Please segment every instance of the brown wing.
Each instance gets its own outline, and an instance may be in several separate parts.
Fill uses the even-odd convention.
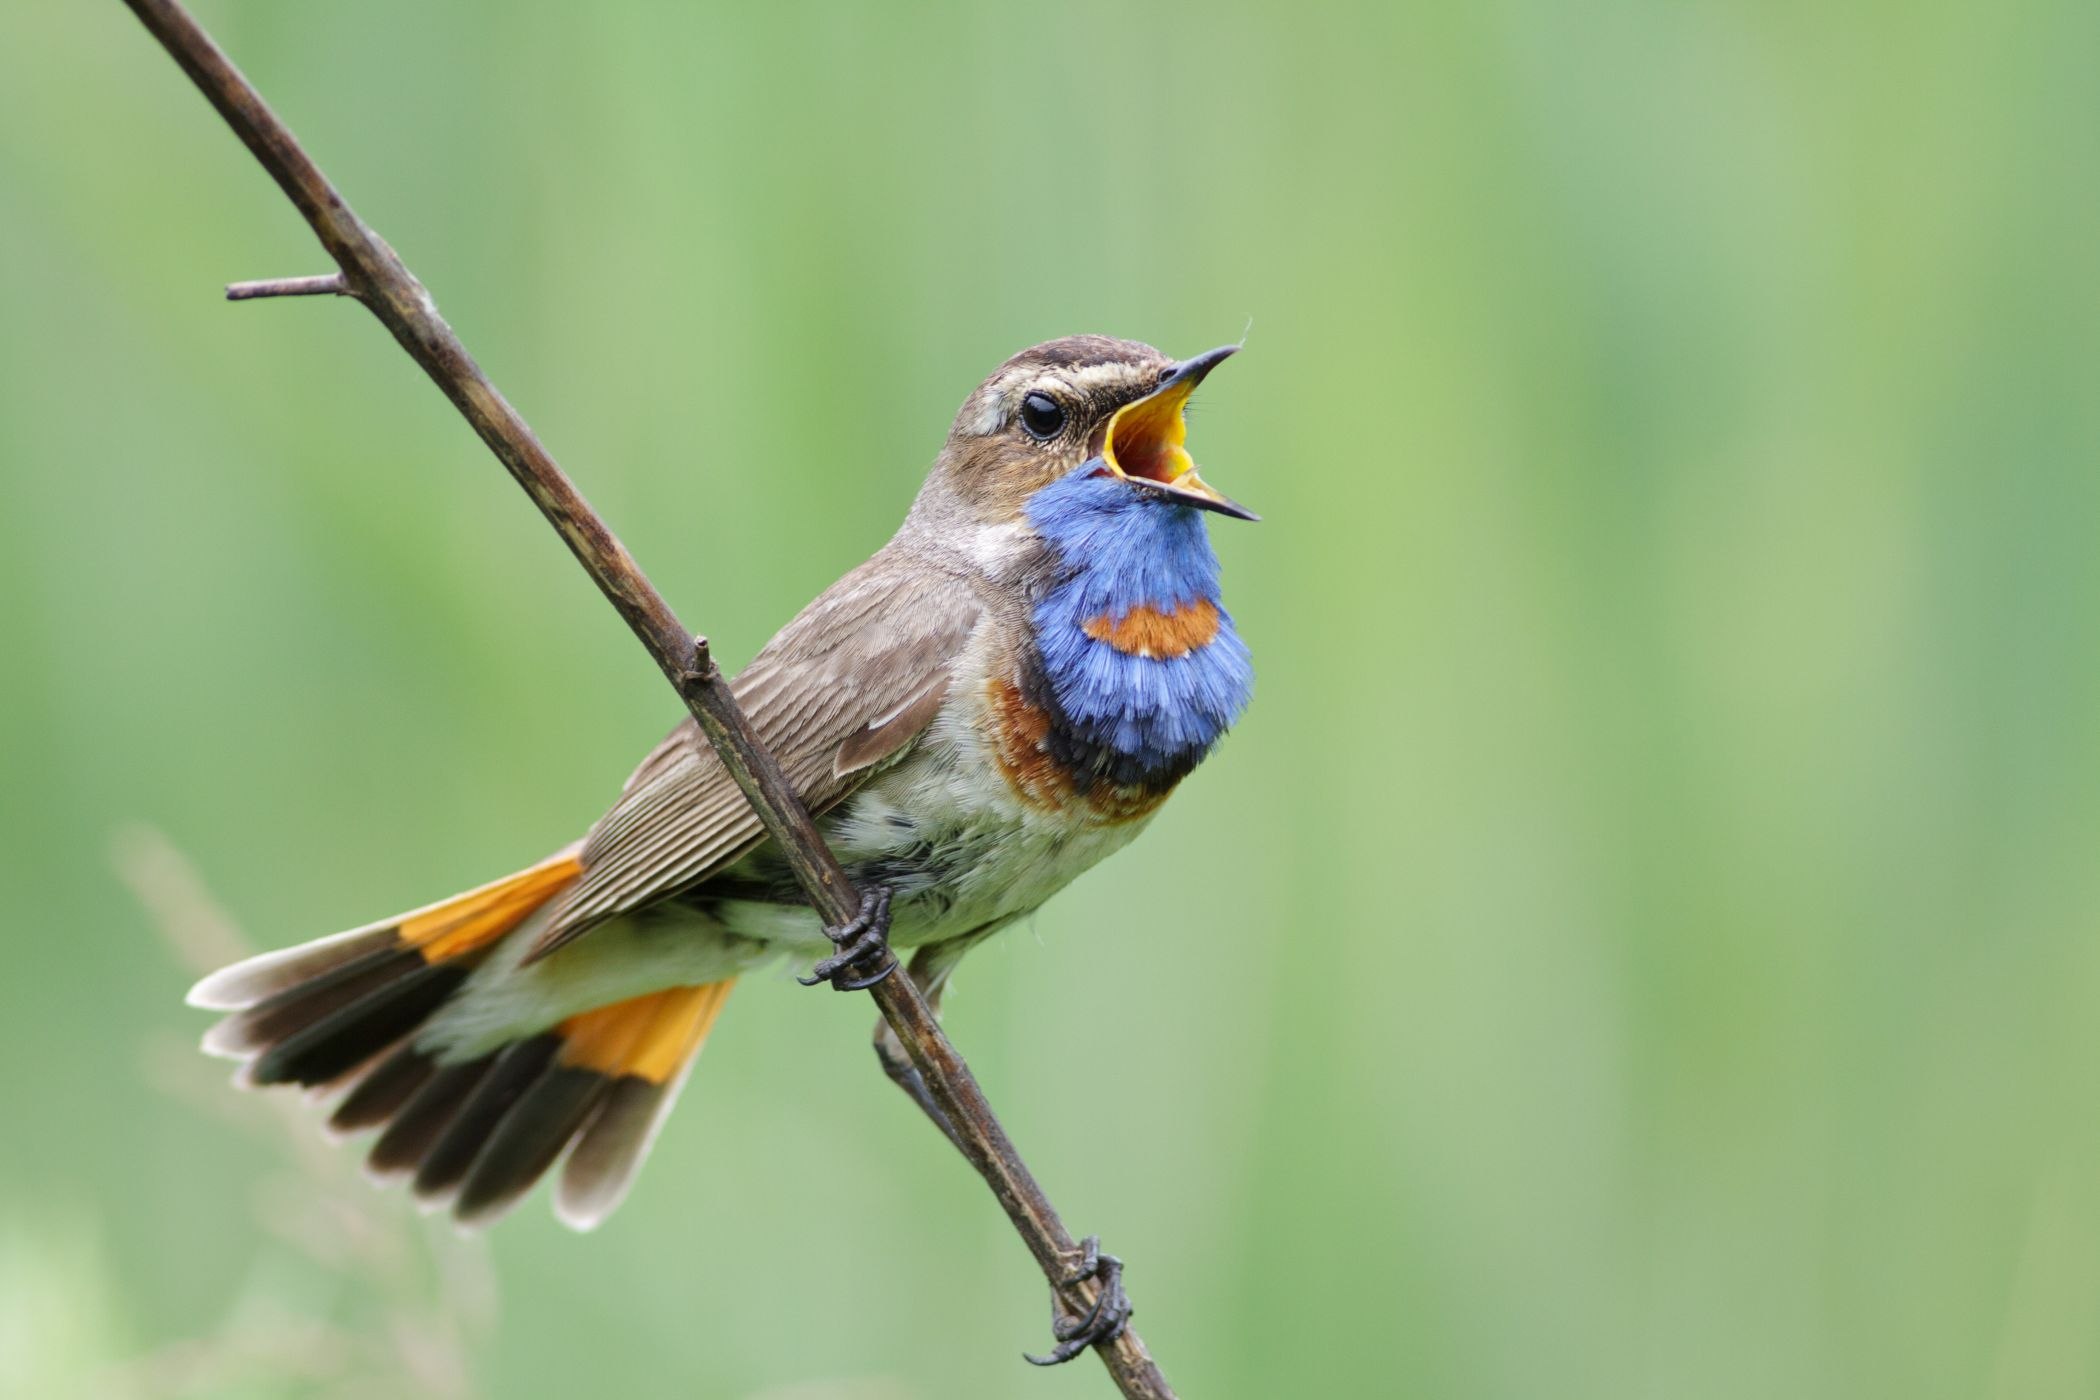
[[[886,549],[841,579],[786,626],[731,684],[756,732],[815,813],[828,809],[918,736],[937,713],[949,684],[950,666],[979,620],[980,605],[967,583],[947,573],[919,567]],[[591,830],[582,848],[583,873],[529,957],[540,957],[607,919],[704,880],[742,857],[764,838],[758,818],[690,718],[654,749],[629,779],[617,803]]]

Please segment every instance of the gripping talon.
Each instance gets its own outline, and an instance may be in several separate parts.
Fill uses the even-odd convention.
[[[1091,1347],[1112,1342],[1122,1334],[1134,1310],[1122,1285],[1122,1260],[1100,1251],[1098,1236],[1090,1236],[1081,1242],[1081,1259],[1061,1281],[1067,1287],[1098,1276],[1103,1283],[1092,1305],[1083,1316],[1063,1315],[1057,1294],[1053,1293],[1053,1335],[1057,1344],[1049,1353],[1040,1356],[1024,1353],[1024,1359],[1037,1367],[1065,1364]]]
[[[899,963],[892,955],[879,970],[868,976],[857,979],[832,979],[832,984],[836,990],[847,992],[867,989],[879,984],[891,976],[897,970]]]
[[[864,893],[859,911],[848,924],[823,930],[839,951],[813,965],[810,975],[796,978],[805,987],[827,982],[840,991],[864,990],[886,980],[899,965],[887,946],[891,899],[888,889],[877,887]],[[881,966],[869,973],[864,967],[879,958]],[[849,969],[862,968],[859,974],[847,976]]]

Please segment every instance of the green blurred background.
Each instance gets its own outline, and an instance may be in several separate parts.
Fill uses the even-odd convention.
[[[1012,350],[1061,333],[1105,330],[1185,353],[1252,333],[1200,401],[1192,443],[1210,478],[1268,516],[1213,532],[1262,681],[1245,724],[1138,843],[964,968],[949,1024],[1067,1218],[1127,1257],[1144,1333],[1187,1397],[2043,1397],[2100,1394],[2100,551],[2099,6],[2053,3],[905,7],[209,1],[199,13],[388,239],[683,613],[735,661],[895,526],[962,395]],[[1016,1353],[1048,1339],[1044,1290],[986,1194],[869,1063],[869,1006],[763,977],[740,989],[629,1206],[596,1237],[567,1236],[538,1201],[466,1249],[193,1054],[186,970],[136,896],[191,929],[180,859],[264,946],[362,922],[504,872],[577,833],[677,712],[661,680],[500,470],[380,329],[345,303],[222,304],[219,283],[326,268],[281,196],[126,12],[107,2],[13,6],[0,26],[0,859],[0,1393],[31,1395],[571,1394],[833,1400],[1108,1394],[1096,1365],[1029,1374]]]

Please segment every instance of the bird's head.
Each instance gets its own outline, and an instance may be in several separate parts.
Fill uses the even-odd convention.
[[[1098,336],[1075,336],[1040,344],[1012,357],[978,387],[962,406],[928,486],[982,524],[1017,519],[1040,489],[1074,474],[1106,478],[1137,498],[1169,506],[1191,507],[1251,520],[1257,516],[1203,482],[1185,446],[1184,406],[1197,385],[1238,346],[1226,346],[1177,362],[1146,344]]]

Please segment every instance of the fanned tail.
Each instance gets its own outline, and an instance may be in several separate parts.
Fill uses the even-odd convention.
[[[205,1050],[244,1062],[239,1082],[256,1086],[291,1083],[340,1094],[328,1126],[341,1135],[381,1128],[367,1163],[378,1178],[410,1177],[415,1198],[430,1208],[450,1207],[463,1225],[487,1224],[509,1209],[567,1152],[555,1211],[572,1228],[593,1229],[618,1206],[735,979],[659,991],[592,1010],[463,1062],[418,1044],[418,1033],[496,947],[572,884],[582,868],[574,847],[512,876],[411,914],[241,962],[204,978],[188,995],[192,1004],[230,1013],[205,1035]]]
[[[204,1036],[206,1052],[244,1061],[243,1081],[257,1086],[287,1082],[316,1087],[340,1079],[421,1026],[461,985],[489,950],[577,878],[582,865],[573,848],[496,882],[400,917],[242,961],[202,979],[188,994],[191,1005],[232,1012]]]

